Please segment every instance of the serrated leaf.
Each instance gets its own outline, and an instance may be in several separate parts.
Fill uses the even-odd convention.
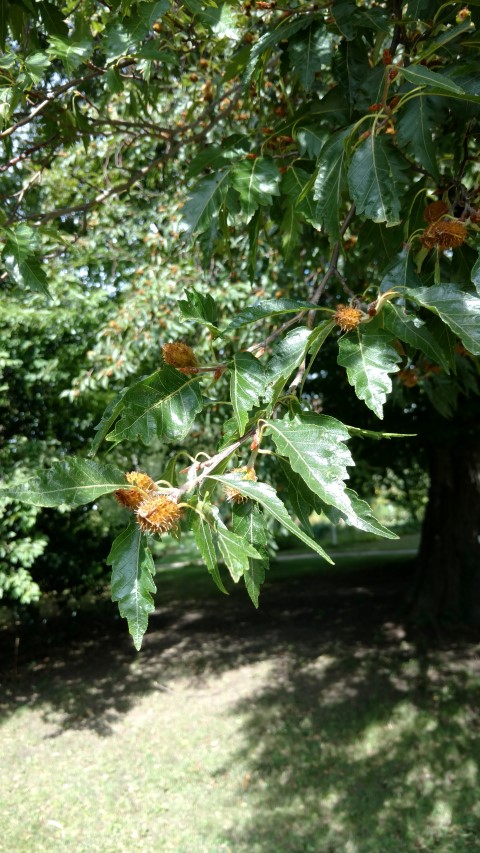
[[[67,38],[60,36],[51,35],[49,38],[49,47],[47,51],[49,58],[53,61],[57,59],[61,60],[68,74],[70,74],[77,69],[80,64],[90,57],[94,49],[94,43],[92,39],[86,35],[78,37],[74,36]]]
[[[257,502],[283,526],[295,535],[309,547],[318,553],[328,562],[334,564],[331,559],[321,546],[296,525],[289,515],[284,505],[272,487],[264,483],[254,482],[244,480],[240,477],[211,475],[208,479],[214,480],[228,486],[233,486],[244,496]]]
[[[430,287],[406,291],[409,298],[436,314],[460,339],[467,350],[474,355],[480,355],[480,297],[462,292],[455,283],[445,283],[440,285],[435,285]]]
[[[259,405],[261,398],[265,392],[267,382],[263,365],[250,352],[240,352],[235,355],[231,372],[231,380],[230,384],[231,398],[240,436],[244,433],[249,413],[254,407]]]
[[[306,327],[301,327],[290,330],[272,350],[272,355],[266,367],[267,387],[266,396],[270,403],[270,410],[276,401],[285,383],[304,357],[308,348],[312,333]]]
[[[471,270],[471,279],[473,284],[474,284],[478,294],[480,297],[480,253]]]
[[[279,196],[280,174],[274,161],[268,157],[258,157],[254,160],[246,159],[236,164],[232,171],[232,184],[239,194],[243,213],[244,214],[248,223],[259,206],[265,206],[273,203],[273,196]]]
[[[121,488],[129,488],[124,476],[116,467],[95,462],[78,457],[68,457],[55,462],[49,470],[17,486],[4,489],[0,489],[0,493],[4,495],[34,506],[55,507],[64,505],[75,507],[92,502],[102,495],[107,494]]]
[[[397,291],[410,287],[422,286],[421,280],[415,271],[411,248],[410,246],[405,246],[397,256],[393,258],[384,273],[380,286],[380,294],[392,289]]]
[[[324,26],[311,26],[305,36],[290,40],[288,50],[290,62],[293,71],[298,77],[305,90],[310,92],[316,74],[324,66],[330,62],[332,47],[331,38],[327,33]]]
[[[383,406],[392,388],[392,384],[389,374],[397,371],[401,357],[393,345],[395,338],[391,333],[379,327],[378,322],[374,321],[340,338],[339,345],[338,364],[346,368],[348,381],[354,387],[358,398],[364,400],[366,404],[379,418],[383,418]]]
[[[245,538],[234,533],[224,526],[223,523],[219,523],[217,529],[218,545],[223,558],[234,582],[237,583],[240,579],[249,569],[249,559],[261,560],[262,556],[254,547],[247,542]]]
[[[215,546],[211,529],[207,521],[196,513],[192,525],[192,530],[196,544],[209,571],[216,585],[222,593],[229,594],[223,583],[218,566]]]
[[[206,231],[218,215],[227,193],[230,181],[230,167],[203,179],[199,182],[183,206],[181,218],[179,225],[179,231],[184,234],[187,240],[199,232]]]
[[[348,172],[348,180],[351,196],[357,207],[357,213],[363,213],[375,222],[385,222],[389,225],[395,225],[400,222],[400,200],[397,192],[396,185],[402,166],[398,153],[383,136],[372,134],[355,151]]]
[[[111,591],[112,600],[118,602],[120,615],[127,619],[129,631],[133,639],[134,645],[138,652],[141,648],[143,637],[148,627],[148,617],[155,607],[152,595],[157,590],[153,581],[155,567],[151,553],[146,543],[146,538],[142,533],[139,527],[132,520],[127,528],[114,541],[109,555],[107,559],[107,564],[112,566]]]
[[[149,444],[154,437],[170,439],[183,439],[189,432],[197,415],[203,407],[198,378],[186,376],[167,365],[152,375],[136,383],[127,390],[122,399],[122,414],[113,431],[106,436],[106,440],[116,444],[124,440],[136,440],[138,436],[145,444]]]
[[[318,306],[308,302],[300,300],[288,299],[273,299],[260,301],[242,311],[231,321],[222,334],[226,335],[239,328],[267,317],[274,316],[285,313],[294,313],[306,310],[318,310]]]
[[[218,318],[218,305],[210,294],[203,294],[193,289],[185,291],[186,299],[177,301],[177,305],[180,309],[181,313],[185,317],[194,319],[209,326],[211,330],[217,332],[216,325]]]
[[[346,160],[347,154],[345,144],[351,130],[347,129],[334,134],[322,149],[319,158],[318,169],[314,187],[314,198],[317,202],[316,211],[316,216],[320,220],[331,237],[335,240],[339,237],[340,229],[340,214],[347,186]]]
[[[254,546],[262,558],[256,559],[249,558],[249,568],[243,575],[246,589],[254,605],[258,609],[260,589],[265,579],[265,575],[269,565],[269,557],[267,549],[267,536],[263,514],[258,504],[251,501],[239,504],[234,504],[232,508],[232,522],[233,530],[250,544]]]
[[[449,362],[435,337],[430,331],[424,321],[414,315],[408,315],[403,308],[388,301],[384,306],[381,315],[385,328],[402,341],[423,352],[428,358],[437,363],[449,374],[450,369]]]
[[[300,16],[292,20],[280,23],[278,26],[264,34],[252,48],[245,73],[245,83],[249,82],[258,65],[260,57],[268,51],[275,47],[282,41],[289,38],[296,33],[310,25],[311,21],[311,16]]]
[[[435,145],[433,141],[433,132],[438,120],[438,113],[434,104],[428,97],[421,97],[410,100],[400,113],[397,126],[397,139],[400,147],[405,148],[408,153],[412,153],[420,164],[437,180],[439,176]]]
[[[50,298],[50,294],[48,289],[46,272],[42,267],[40,262],[35,256],[30,256],[18,263],[10,257],[5,257],[4,261],[5,267],[10,276],[15,283],[20,286],[24,286],[33,291],[38,292]]]
[[[5,229],[7,240],[1,255],[5,258],[12,256],[18,264],[33,255],[31,250],[35,248],[37,239],[35,231],[29,226],[24,223],[20,223],[13,228]]]
[[[95,427],[96,434],[92,442],[91,447],[89,452],[89,456],[94,456],[97,452],[100,445],[115,422],[120,415],[123,409],[123,398],[129,389],[125,387],[120,393],[113,398],[106,408],[99,423]]]
[[[375,533],[392,539],[392,534],[377,521],[367,503],[361,500],[353,490],[346,489],[344,481],[349,477],[347,467],[355,465],[346,444],[350,437],[347,427],[336,419],[328,416],[301,413],[295,416],[268,422],[268,431],[272,436],[279,453],[287,457],[293,470],[300,476],[309,490],[328,506],[333,506],[343,514],[348,523],[360,529],[371,532],[375,527]],[[303,491],[303,498],[307,501],[307,496]],[[310,504],[315,507],[314,501]]]
[[[427,86],[434,89],[437,92],[444,92],[452,95],[457,94],[465,94],[464,90],[446,76],[433,71],[421,65],[410,65],[409,67],[400,69],[403,76],[410,82],[417,86]]]

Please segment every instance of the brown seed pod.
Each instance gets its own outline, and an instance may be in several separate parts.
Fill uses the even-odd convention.
[[[136,510],[136,519],[142,531],[149,533],[165,533],[177,526],[183,515],[183,509],[176,504],[173,500],[164,495],[157,494],[148,498],[141,503]]]
[[[362,313],[359,309],[352,306],[339,305],[333,319],[337,325],[339,325],[342,331],[350,331],[358,327],[361,321]]]
[[[446,249],[458,247],[463,244],[467,235],[467,231],[464,224],[456,220],[441,220],[431,224],[423,233],[421,237],[421,241],[426,248],[430,249],[436,246],[440,249]]]
[[[156,492],[157,488],[155,483],[147,474],[140,472],[130,472],[125,475],[127,480],[135,488],[118,490],[113,494],[119,504],[127,508],[135,510],[145,500],[148,495]]]
[[[197,359],[191,347],[186,344],[178,342],[162,344],[162,352],[165,363],[177,368],[197,367]]]
[[[449,209],[447,204],[444,201],[440,200],[430,204],[425,208],[423,213],[423,217],[426,222],[431,223],[435,222],[447,213]]]
[[[224,486],[226,499],[230,502],[238,504],[246,502],[248,498],[240,493],[239,490],[233,486]],[[243,479],[254,483],[257,479],[256,474],[252,467],[244,466],[232,469],[229,473],[244,473]]]

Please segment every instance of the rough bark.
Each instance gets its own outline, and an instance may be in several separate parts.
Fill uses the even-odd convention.
[[[480,624],[480,436],[469,433],[454,440],[431,443],[429,449],[430,485],[429,500],[423,525],[418,561],[416,583],[412,598],[413,613],[416,618],[434,623],[445,622]]]

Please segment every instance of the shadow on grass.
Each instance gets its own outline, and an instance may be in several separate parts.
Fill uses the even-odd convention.
[[[35,649],[28,636],[21,647],[17,674],[8,671],[0,695],[0,711],[5,718],[23,706],[41,709],[53,736],[71,728],[87,728],[104,737],[113,734],[115,721],[152,690],[170,690],[169,683],[182,678],[196,688],[211,677],[253,662],[269,661],[271,676],[262,688],[231,710],[242,719],[243,748],[238,758],[250,766],[246,792],[251,808],[230,842],[232,850],[327,853],[407,853],[419,850],[438,853],[469,853],[480,848],[480,807],[477,794],[480,759],[480,666],[474,637],[426,650],[399,620],[398,607],[411,566],[397,559],[370,572],[371,560],[365,562],[362,572],[320,573],[314,564],[276,567],[276,580],[267,584],[259,612],[254,610],[241,589],[227,599],[215,596],[197,569],[159,577],[159,594],[171,602],[154,613],[141,655],[134,653],[123,621],[112,619],[111,607],[80,626],[76,638],[69,627],[61,641]]]

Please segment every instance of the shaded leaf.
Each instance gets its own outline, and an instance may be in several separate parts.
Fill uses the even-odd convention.
[[[407,245],[403,247],[400,253],[394,257],[384,273],[380,286],[380,292],[382,293],[392,289],[398,291],[410,287],[421,286],[422,282],[418,275],[416,274],[412,255],[411,247]]]
[[[403,165],[398,153],[383,136],[377,136],[372,134],[355,150],[348,173],[348,180],[351,196],[356,205],[358,214],[363,213],[375,222],[385,222],[390,225],[396,225],[400,220],[400,202],[395,182],[399,179]]]
[[[295,19],[282,22],[276,27],[266,33],[256,42],[251,51],[245,74],[245,82],[249,81],[256,69],[261,57],[284,40],[290,37],[311,24],[311,17],[310,15],[296,17]]]
[[[408,153],[412,153],[420,164],[437,179],[439,175],[435,147],[432,134],[438,119],[438,114],[432,100],[426,97],[412,99],[401,111],[397,126],[397,137],[400,147],[405,148]]]
[[[310,91],[317,72],[330,61],[332,48],[331,39],[324,26],[311,26],[304,36],[290,40],[288,51],[291,66],[293,71],[298,77],[304,89]]]
[[[183,206],[179,229],[187,239],[201,231],[206,231],[216,218],[227,194],[230,178],[230,167],[203,179],[199,182]]]
[[[475,355],[480,355],[480,297],[462,292],[455,283],[446,283],[425,288],[407,291],[407,295],[414,301],[433,312],[458,336],[467,350]]]
[[[318,309],[318,306],[308,302],[300,300],[288,299],[273,299],[260,301],[240,312],[229,324],[226,328],[223,333],[225,335],[243,326],[257,321],[266,317],[273,316],[284,313],[295,313],[304,310]]]
[[[402,307],[388,302],[384,306],[381,315],[385,328],[402,341],[423,352],[428,358],[442,366],[444,370],[448,373],[451,368],[442,348],[423,320],[413,315],[408,315]]]
[[[267,549],[267,535],[263,513],[258,504],[250,501],[240,504],[234,504],[232,508],[232,522],[233,530],[250,544],[254,546],[262,558],[256,559],[249,558],[249,566],[243,577],[247,591],[255,607],[258,607],[260,590],[265,578],[265,574],[269,566],[269,557]]]
[[[232,170],[232,184],[239,193],[242,209],[248,223],[259,206],[265,206],[271,204],[274,196],[279,195],[280,174],[274,161],[268,157],[258,157],[254,159],[246,159],[238,163]]]
[[[272,351],[272,355],[266,367],[266,373],[268,388],[266,395],[272,406],[276,401],[285,383],[304,357],[310,341],[312,333],[305,326],[289,331],[277,344]]]
[[[462,88],[458,86],[455,82],[449,79],[446,75],[437,73],[422,65],[411,65],[407,68],[402,68],[401,73],[408,81],[418,86],[427,86],[434,89],[437,92],[443,92],[451,94],[465,94]]]
[[[215,546],[213,538],[212,531],[208,522],[197,513],[195,513],[192,525],[192,529],[195,541],[209,572],[211,575],[216,585],[222,593],[229,594],[223,583],[218,566]]]
[[[107,559],[107,564],[112,566],[112,575],[111,582],[112,600],[118,602],[120,615],[127,619],[129,631],[132,637],[136,649],[140,650],[143,637],[148,627],[148,617],[155,607],[152,595],[157,590],[153,581],[155,567],[151,553],[146,543],[146,538],[133,520],[127,528],[114,541],[109,555]]]
[[[317,202],[316,215],[332,238],[337,239],[340,232],[340,214],[347,187],[346,159],[347,155],[345,144],[351,130],[347,129],[334,134],[322,149],[320,154],[317,174],[314,189],[314,198]]]
[[[261,556],[255,548],[247,542],[245,538],[227,529],[219,520],[217,527],[218,546],[227,567],[235,583],[249,571],[249,559],[262,560]]]

